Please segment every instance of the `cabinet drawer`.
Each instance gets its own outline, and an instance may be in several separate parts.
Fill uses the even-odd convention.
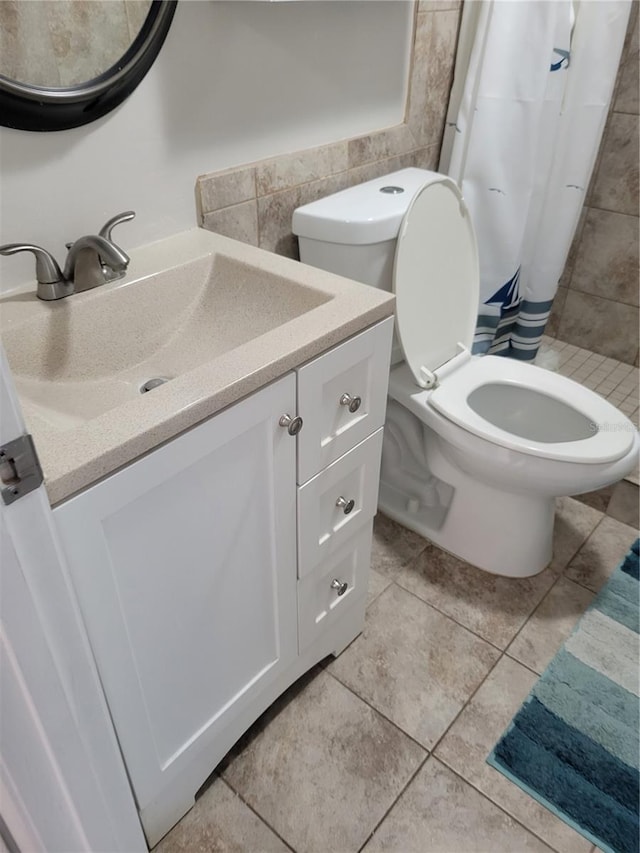
[[[329,556],[375,515],[377,504],[383,429],[379,430],[298,489],[298,576],[302,577],[312,572],[321,561],[326,561]]]
[[[304,420],[304,426],[298,437],[298,483],[302,484],[370,435],[384,423],[393,323],[393,318],[388,318],[300,368],[297,372],[298,396],[298,412]]]
[[[343,544],[319,570],[303,578],[298,581],[298,633],[300,654],[322,634],[331,628],[332,622],[341,617],[346,610],[358,604],[362,606],[363,614],[367,590],[372,538],[372,520],[368,524]],[[338,584],[347,585],[342,594]]]

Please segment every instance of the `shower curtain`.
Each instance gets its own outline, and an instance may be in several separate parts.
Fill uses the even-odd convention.
[[[480,305],[473,352],[501,354],[528,361],[535,358],[582,209],[610,103],[632,0],[465,0],[453,85],[439,169],[453,177],[459,184],[471,213],[477,235],[480,261]]]

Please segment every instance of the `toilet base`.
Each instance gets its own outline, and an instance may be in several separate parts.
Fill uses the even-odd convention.
[[[428,539],[438,546],[472,565],[494,574],[510,577],[529,577],[542,571],[551,561],[556,496],[528,491],[512,491],[507,483],[492,483],[470,471],[468,454],[460,453],[399,403],[389,399],[383,445],[378,507],[389,517]],[[513,486],[522,485],[522,478],[513,477]]]
[[[381,482],[378,506],[385,515],[426,538],[442,549],[480,569],[498,575],[509,577],[527,577],[540,573],[552,559],[552,541],[556,499],[510,494],[468,480],[464,489],[456,489],[445,517],[440,508],[428,507],[420,504],[389,484]]]

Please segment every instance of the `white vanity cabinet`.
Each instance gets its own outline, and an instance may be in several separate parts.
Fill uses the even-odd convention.
[[[241,734],[286,687],[323,656],[341,651],[362,629],[370,553],[372,520],[375,515],[392,323],[389,318],[210,418],[56,507],[54,514],[95,659],[149,844],[153,845],[191,807],[196,791]],[[335,396],[336,411],[325,417],[322,436],[313,427],[319,399],[325,408]],[[302,416],[305,425],[295,437],[280,422],[283,415]],[[344,392],[362,397],[353,413],[339,399]],[[342,453],[327,465],[325,448],[333,443]],[[313,410],[304,411],[303,399],[313,400]],[[321,386],[334,383],[324,399]],[[311,475],[300,485],[299,470]],[[316,460],[306,467],[305,454]],[[339,438],[350,431],[353,441]]]

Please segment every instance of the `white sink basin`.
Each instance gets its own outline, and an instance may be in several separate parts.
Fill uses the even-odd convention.
[[[0,298],[0,332],[30,433],[34,436],[51,502],[58,501],[260,387],[393,311],[393,296],[198,228],[131,252],[131,261],[126,278],[51,303],[36,299],[34,285]],[[169,380],[142,394],[141,389],[153,379]]]

